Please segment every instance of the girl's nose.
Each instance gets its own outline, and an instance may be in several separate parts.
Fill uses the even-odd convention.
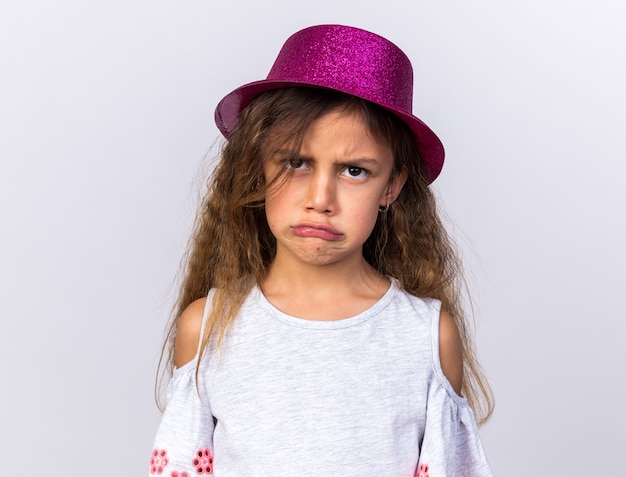
[[[334,212],[336,207],[336,185],[331,174],[325,173],[318,171],[311,178],[309,185],[308,195],[306,203],[306,208],[317,212],[326,214]]]

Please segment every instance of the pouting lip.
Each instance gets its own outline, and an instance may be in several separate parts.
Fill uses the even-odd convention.
[[[344,235],[340,231],[329,225],[317,223],[306,222],[304,223],[300,223],[292,226],[291,229],[302,229],[306,228],[318,230],[326,232],[331,234],[338,235]]]

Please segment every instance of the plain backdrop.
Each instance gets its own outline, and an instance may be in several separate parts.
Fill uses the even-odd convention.
[[[221,141],[212,117],[218,99],[239,85],[264,78],[285,38],[301,28],[320,23],[343,23],[372,30],[396,42],[413,61],[415,72],[414,111],[438,133],[447,148],[447,159],[442,176],[433,185],[447,212],[449,227],[460,245],[476,305],[480,357],[496,394],[498,408],[481,435],[496,476],[618,475],[622,466],[626,422],[624,376],[625,199],[626,99],[626,8],[621,0],[327,1],[306,2],[115,0],[96,2],[35,0],[28,2],[3,2],[0,14],[0,307],[0,474],[62,476],[145,475],[159,416],[153,397],[155,371],[164,330],[175,294],[176,277],[210,155]]]

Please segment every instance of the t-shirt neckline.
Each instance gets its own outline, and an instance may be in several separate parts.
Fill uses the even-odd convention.
[[[380,299],[370,307],[354,316],[337,320],[312,320],[293,316],[283,312],[270,303],[263,293],[258,285],[253,288],[251,299],[252,297],[259,307],[265,311],[269,317],[287,325],[300,328],[313,329],[326,329],[330,330],[339,329],[343,329],[359,325],[367,321],[379,313],[394,299],[400,289],[395,279],[390,278],[390,286]]]

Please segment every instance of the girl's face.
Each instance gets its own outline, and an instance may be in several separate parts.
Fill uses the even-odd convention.
[[[299,156],[290,158],[286,150],[271,157],[264,163],[264,174],[268,184],[286,167],[289,171],[284,181],[280,179],[268,189],[265,205],[268,224],[277,241],[276,262],[283,260],[299,262],[314,265],[324,265],[340,263],[362,263],[362,246],[371,233],[376,222],[379,207],[394,202],[406,180],[406,170],[392,177],[393,159],[390,148],[374,141],[359,114],[336,111],[327,114],[314,121],[305,133]]]

